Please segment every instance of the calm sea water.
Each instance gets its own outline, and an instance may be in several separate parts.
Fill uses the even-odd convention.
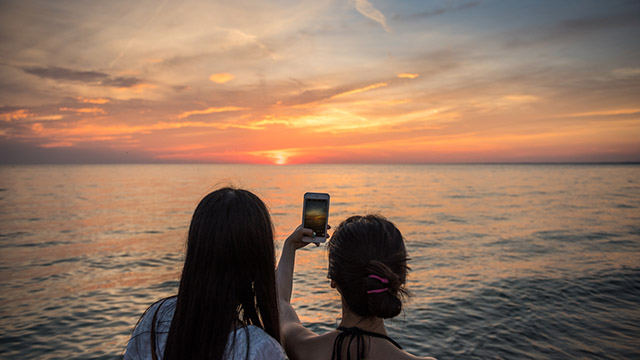
[[[561,165],[297,166],[201,165],[91,165],[87,166],[0,166],[0,358],[114,359],[121,357],[131,330],[141,313],[153,301],[176,292],[188,223],[198,201],[210,191],[227,183],[251,189],[267,202],[276,225],[277,247],[300,221],[302,196],[307,191],[325,191],[332,195],[330,222],[335,226],[349,215],[378,211],[396,223],[405,236],[412,261],[409,288],[413,296],[407,301],[403,314],[388,323],[390,335],[412,353],[447,359],[640,359],[640,165]],[[315,247],[299,251],[293,297],[301,319],[318,333],[334,329],[340,317],[339,299],[326,279],[326,251]]]

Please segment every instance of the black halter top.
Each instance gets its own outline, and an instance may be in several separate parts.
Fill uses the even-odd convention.
[[[341,332],[337,336],[334,342],[332,356],[332,360],[342,360],[341,351],[343,343],[346,337],[349,337],[347,348],[349,350],[354,339],[355,339],[357,348],[356,347],[358,359],[364,359],[365,355],[364,340],[365,335],[378,338],[386,339],[399,349],[403,349],[400,345],[392,339],[384,335],[360,329],[356,327],[347,328],[343,327],[336,328]],[[351,360],[351,356],[350,351],[347,352],[347,360]]]

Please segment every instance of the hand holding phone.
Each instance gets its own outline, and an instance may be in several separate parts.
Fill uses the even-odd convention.
[[[302,240],[306,242],[322,243],[326,241],[327,237],[328,217],[330,196],[326,193],[318,193],[308,192],[304,194],[303,213],[303,227],[306,228],[312,229],[314,233],[313,237],[304,236]]]

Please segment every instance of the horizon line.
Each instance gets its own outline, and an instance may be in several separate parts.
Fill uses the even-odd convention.
[[[267,163],[227,162],[173,162],[161,161],[119,162],[115,161],[93,162],[0,162],[0,166],[59,165],[235,165],[268,166],[280,167],[297,166],[320,165],[378,165],[382,166],[397,165],[640,165],[640,160],[638,161],[560,161],[556,162],[544,161],[503,161],[455,162],[330,162],[279,164]]]

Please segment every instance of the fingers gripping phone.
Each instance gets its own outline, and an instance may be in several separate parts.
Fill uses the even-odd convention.
[[[326,241],[327,237],[328,216],[330,195],[326,193],[318,193],[308,192],[304,194],[303,213],[303,227],[308,228],[313,230],[315,236],[311,237],[305,236],[302,240],[306,242],[322,243]]]

